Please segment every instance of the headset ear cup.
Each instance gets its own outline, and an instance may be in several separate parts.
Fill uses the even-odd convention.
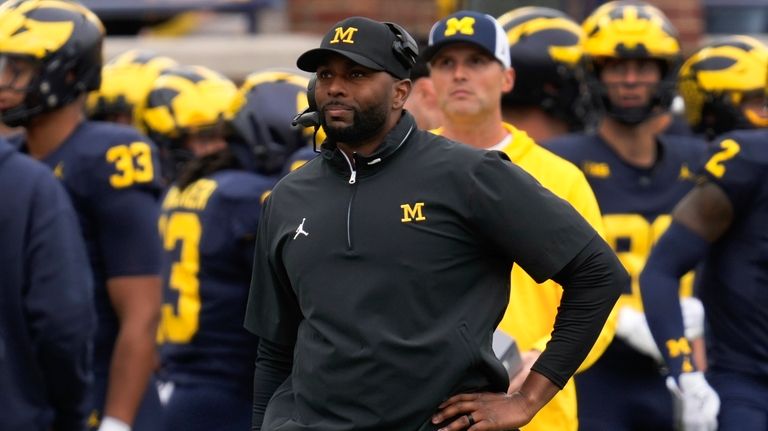
[[[294,117],[291,124],[294,126],[300,125],[303,127],[320,127],[320,119],[315,94],[317,78],[317,74],[312,74],[307,85],[307,101],[308,105],[305,110]]]
[[[418,55],[418,46],[415,40],[404,28],[397,24],[389,22],[384,23],[396,37],[395,41],[393,41],[392,48],[398,61],[407,69],[411,69],[416,62]]]

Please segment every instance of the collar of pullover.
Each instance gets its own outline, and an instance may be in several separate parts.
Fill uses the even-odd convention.
[[[335,168],[346,174],[351,174],[350,183],[354,183],[354,179],[376,171],[378,167],[383,166],[388,158],[394,154],[401,148],[416,129],[416,124],[412,115],[405,111],[396,125],[391,129],[375,152],[368,156],[363,156],[356,153],[353,156],[354,160],[350,160],[337,146],[335,142],[327,140],[322,144],[321,151],[323,158],[327,161]]]

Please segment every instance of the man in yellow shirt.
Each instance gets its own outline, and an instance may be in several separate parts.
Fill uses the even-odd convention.
[[[593,193],[584,176],[578,168],[540,146],[524,132],[503,121],[500,101],[502,94],[512,90],[515,78],[514,71],[510,66],[509,46],[504,31],[493,17],[475,12],[460,11],[436,23],[430,33],[429,46],[424,55],[429,64],[438,102],[444,117],[444,125],[432,132],[475,147],[503,151],[512,160],[554,193],[567,201],[602,234],[603,230],[600,211]],[[522,352],[523,370],[511,377],[510,391],[517,390],[548,341],[562,293],[562,288],[553,281],[538,284],[516,265],[511,274],[511,294],[508,308],[500,326],[501,330],[514,337]],[[578,427],[574,382],[570,381],[560,393],[523,429],[528,431],[547,430],[575,431]],[[580,370],[594,363],[610,342],[615,329],[615,318],[610,318]]]

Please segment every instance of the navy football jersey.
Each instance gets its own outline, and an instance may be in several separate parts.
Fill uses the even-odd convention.
[[[572,162],[582,169],[594,192],[602,211],[607,241],[615,251],[630,275],[631,279],[616,306],[642,310],[642,301],[639,291],[639,276],[654,244],[671,223],[671,212],[680,199],[693,187],[697,178],[696,173],[705,158],[706,143],[695,138],[667,135],[656,136],[658,156],[655,164],[649,168],[638,168],[624,161],[600,136],[592,134],[577,134],[554,139],[546,147]],[[602,356],[589,369],[575,376],[578,401],[578,414],[580,427],[592,430],[637,429],[674,430],[673,402],[655,359],[636,350],[619,337],[615,337]],[[681,286],[681,293],[690,294],[691,286],[689,275]]]
[[[700,294],[707,311],[709,358],[711,365],[750,374],[759,374],[764,378],[768,377],[768,227],[768,134],[768,130],[759,130],[734,132],[720,138],[715,146],[710,149],[710,156],[704,168],[705,175],[725,192],[734,207],[734,218],[729,230],[710,249],[697,282]]]
[[[161,324],[158,332],[164,377],[176,382],[212,381],[250,386],[256,354],[257,338],[244,329],[243,324],[253,262],[255,238],[261,205],[274,183],[273,179],[242,170],[222,170],[194,182],[182,190],[174,185],[164,196],[159,224],[163,242],[163,275],[164,287]]]
[[[620,158],[598,134],[575,134],[555,139],[547,143],[547,148],[575,164],[582,169],[596,196],[603,216],[607,241],[615,250],[631,277],[631,282],[619,301],[619,306],[628,306],[642,310],[638,279],[652,246],[671,222],[670,213],[679,200],[694,186],[697,172],[705,158],[706,144],[699,139],[681,136],[661,135],[657,137],[659,157],[654,167],[645,169],[632,166]],[[616,350],[616,340],[598,363],[608,361]],[[621,350],[637,360],[639,354],[628,347]],[[615,365],[624,367],[627,358],[621,357]],[[684,284],[689,295],[691,282],[690,276]],[[649,368],[656,369],[653,361],[646,357]]]
[[[108,373],[114,344],[119,327],[119,322],[112,307],[106,287],[106,281],[112,277],[147,275],[160,275],[160,250],[156,222],[159,211],[160,173],[156,147],[133,128],[110,123],[84,121],[75,130],[58,148],[41,160],[52,169],[65,186],[77,212],[93,271],[98,326],[94,348],[94,369],[99,376]],[[23,151],[26,144],[21,141]]]

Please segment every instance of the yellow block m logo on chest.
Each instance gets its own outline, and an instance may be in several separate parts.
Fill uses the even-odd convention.
[[[328,43],[332,44],[341,43],[339,42],[345,43],[354,44],[353,38],[355,34],[358,30],[358,28],[352,27],[342,28],[344,27],[337,27],[335,29],[334,38]]]
[[[475,17],[463,17],[460,19],[453,17],[446,21],[446,29],[444,33],[445,36],[452,36],[459,33],[466,35],[473,35],[474,31]]]
[[[423,208],[425,204],[422,202],[417,202],[413,207],[409,204],[400,205],[403,211],[403,217],[400,221],[404,223],[415,221],[423,221],[427,219],[423,214]]]

